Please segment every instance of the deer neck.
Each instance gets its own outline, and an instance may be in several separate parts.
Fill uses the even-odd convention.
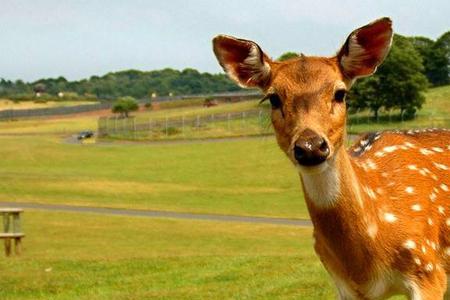
[[[351,159],[342,146],[327,166],[317,172],[304,172],[300,171],[307,205],[314,227],[314,235],[316,239],[316,251],[326,261],[338,261],[341,269],[355,282],[363,282],[369,279],[366,270],[371,270],[374,252],[370,247],[378,233],[379,224],[373,214],[374,208],[369,201],[364,201],[361,192],[360,183],[352,166]],[[365,271],[361,271],[361,266],[365,266]]]

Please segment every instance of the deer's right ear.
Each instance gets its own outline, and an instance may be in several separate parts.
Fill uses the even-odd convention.
[[[220,64],[229,77],[238,83],[241,87],[257,87],[264,88],[270,80],[270,67],[269,63],[270,59],[265,55],[257,44],[251,41],[236,38],[224,35],[218,35],[213,40],[213,50]]]

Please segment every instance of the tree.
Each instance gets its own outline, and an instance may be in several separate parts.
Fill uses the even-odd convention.
[[[133,111],[137,111],[139,107],[137,101],[132,97],[129,96],[121,98],[115,102],[112,108],[112,112],[115,113],[119,113],[121,118],[122,117],[127,118],[129,117],[129,113]]]
[[[294,52],[286,52],[280,56],[277,60],[280,61],[284,61],[295,58],[299,57],[299,54],[298,54]]]
[[[392,47],[389,54],[382,65],[378,69],[376,73],[371,77],[364,78],[357,82],[349,96],[349,104],[351,108],[360,107],[368,107],[377,118],[379,109],[383,107],[388,110],[394,108],[400,109],[401,116],[407,118],[414,117],[417,110],[421,108],[425,100],[423,93],[426,89],[428,84],[427,78],[422,74],[423,70],[422,60],[420,55],[409,39],[399,35],[395,35]]]
[[[440,67],[438,73],[436,76],[438,79],[437,84],[441,85],[450,83],[450,30],[438,38],[436,42],[434,47],[436,51],[439,58],[439,61],[436,62],[436,64],[440,64]]]
[[[440,38],[441,42],[436,41],[436,42],[428,38],[422,37],[415,37],[409,38],[415,48],[421,56],[423,63],[424,68],[423,73],[427,78],[431,84],[435,86],[442,85],[449,83],[448,72],[449,66],[446,52],[448,51],[445,46],[445,34]]]

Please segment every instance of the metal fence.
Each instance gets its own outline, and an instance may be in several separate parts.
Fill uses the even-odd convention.
[[[79,113],[87,112],[111,108],[112,103],[108,102],[101,102],[103,103],[88,104],[73,106],[56,107],[33,109],[19,109],[15,110],[13,109],[0,111],[0,120],[12,120],[22,118],[41,117],[46,116],[59,115],[63,115]]]
[[[262,108],[240,112],[208,113],[155,119],[144,115],[127,118],[113,117],[101,117],[98,121],[98,138],[104,138],[142,140],[183,139],[193,139],[261,135],[273,134],[270,118],[270,110]],[[399,116],[382,116],[376,119],[366,115],[355,114],[348,117],[347,128],[352,135],[363,132],[390,129],[429,128],[437,127],[450,128],[450,118],[434,117],[430,118],[418,117],[413,122],[399,119]]]
[[[98,137],[105,137],[131,139],[182,139],[203,138],[226,137],[268,134],[272,133],[268,111],[263,109],[257,109],[239,112],[231,112],[207,114],[202,114],[154,119],[140,116],[127,118],[113,117],[100,117],[98,123]]]

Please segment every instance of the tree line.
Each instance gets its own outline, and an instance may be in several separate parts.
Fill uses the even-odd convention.
[[[35,100],[37,94],[42,99],[62,98],[67,99],[115,99],[128,96],[139,99],[147,98],[153,95],[161,96],[203,94],[226,92],[241,90],[224,74],[219,74],[201,73],[197,70],[188,68],[181,71],[168,68],[161,70],[148,71],[130,70],[109,73],[103,76],[93,76],[88,79],[76,81],[68,81],[64,77],[41,79],[34,82],[27,83],[21,80],[14,81],[0,79],[0,97],[4,97],[21,100]]]

